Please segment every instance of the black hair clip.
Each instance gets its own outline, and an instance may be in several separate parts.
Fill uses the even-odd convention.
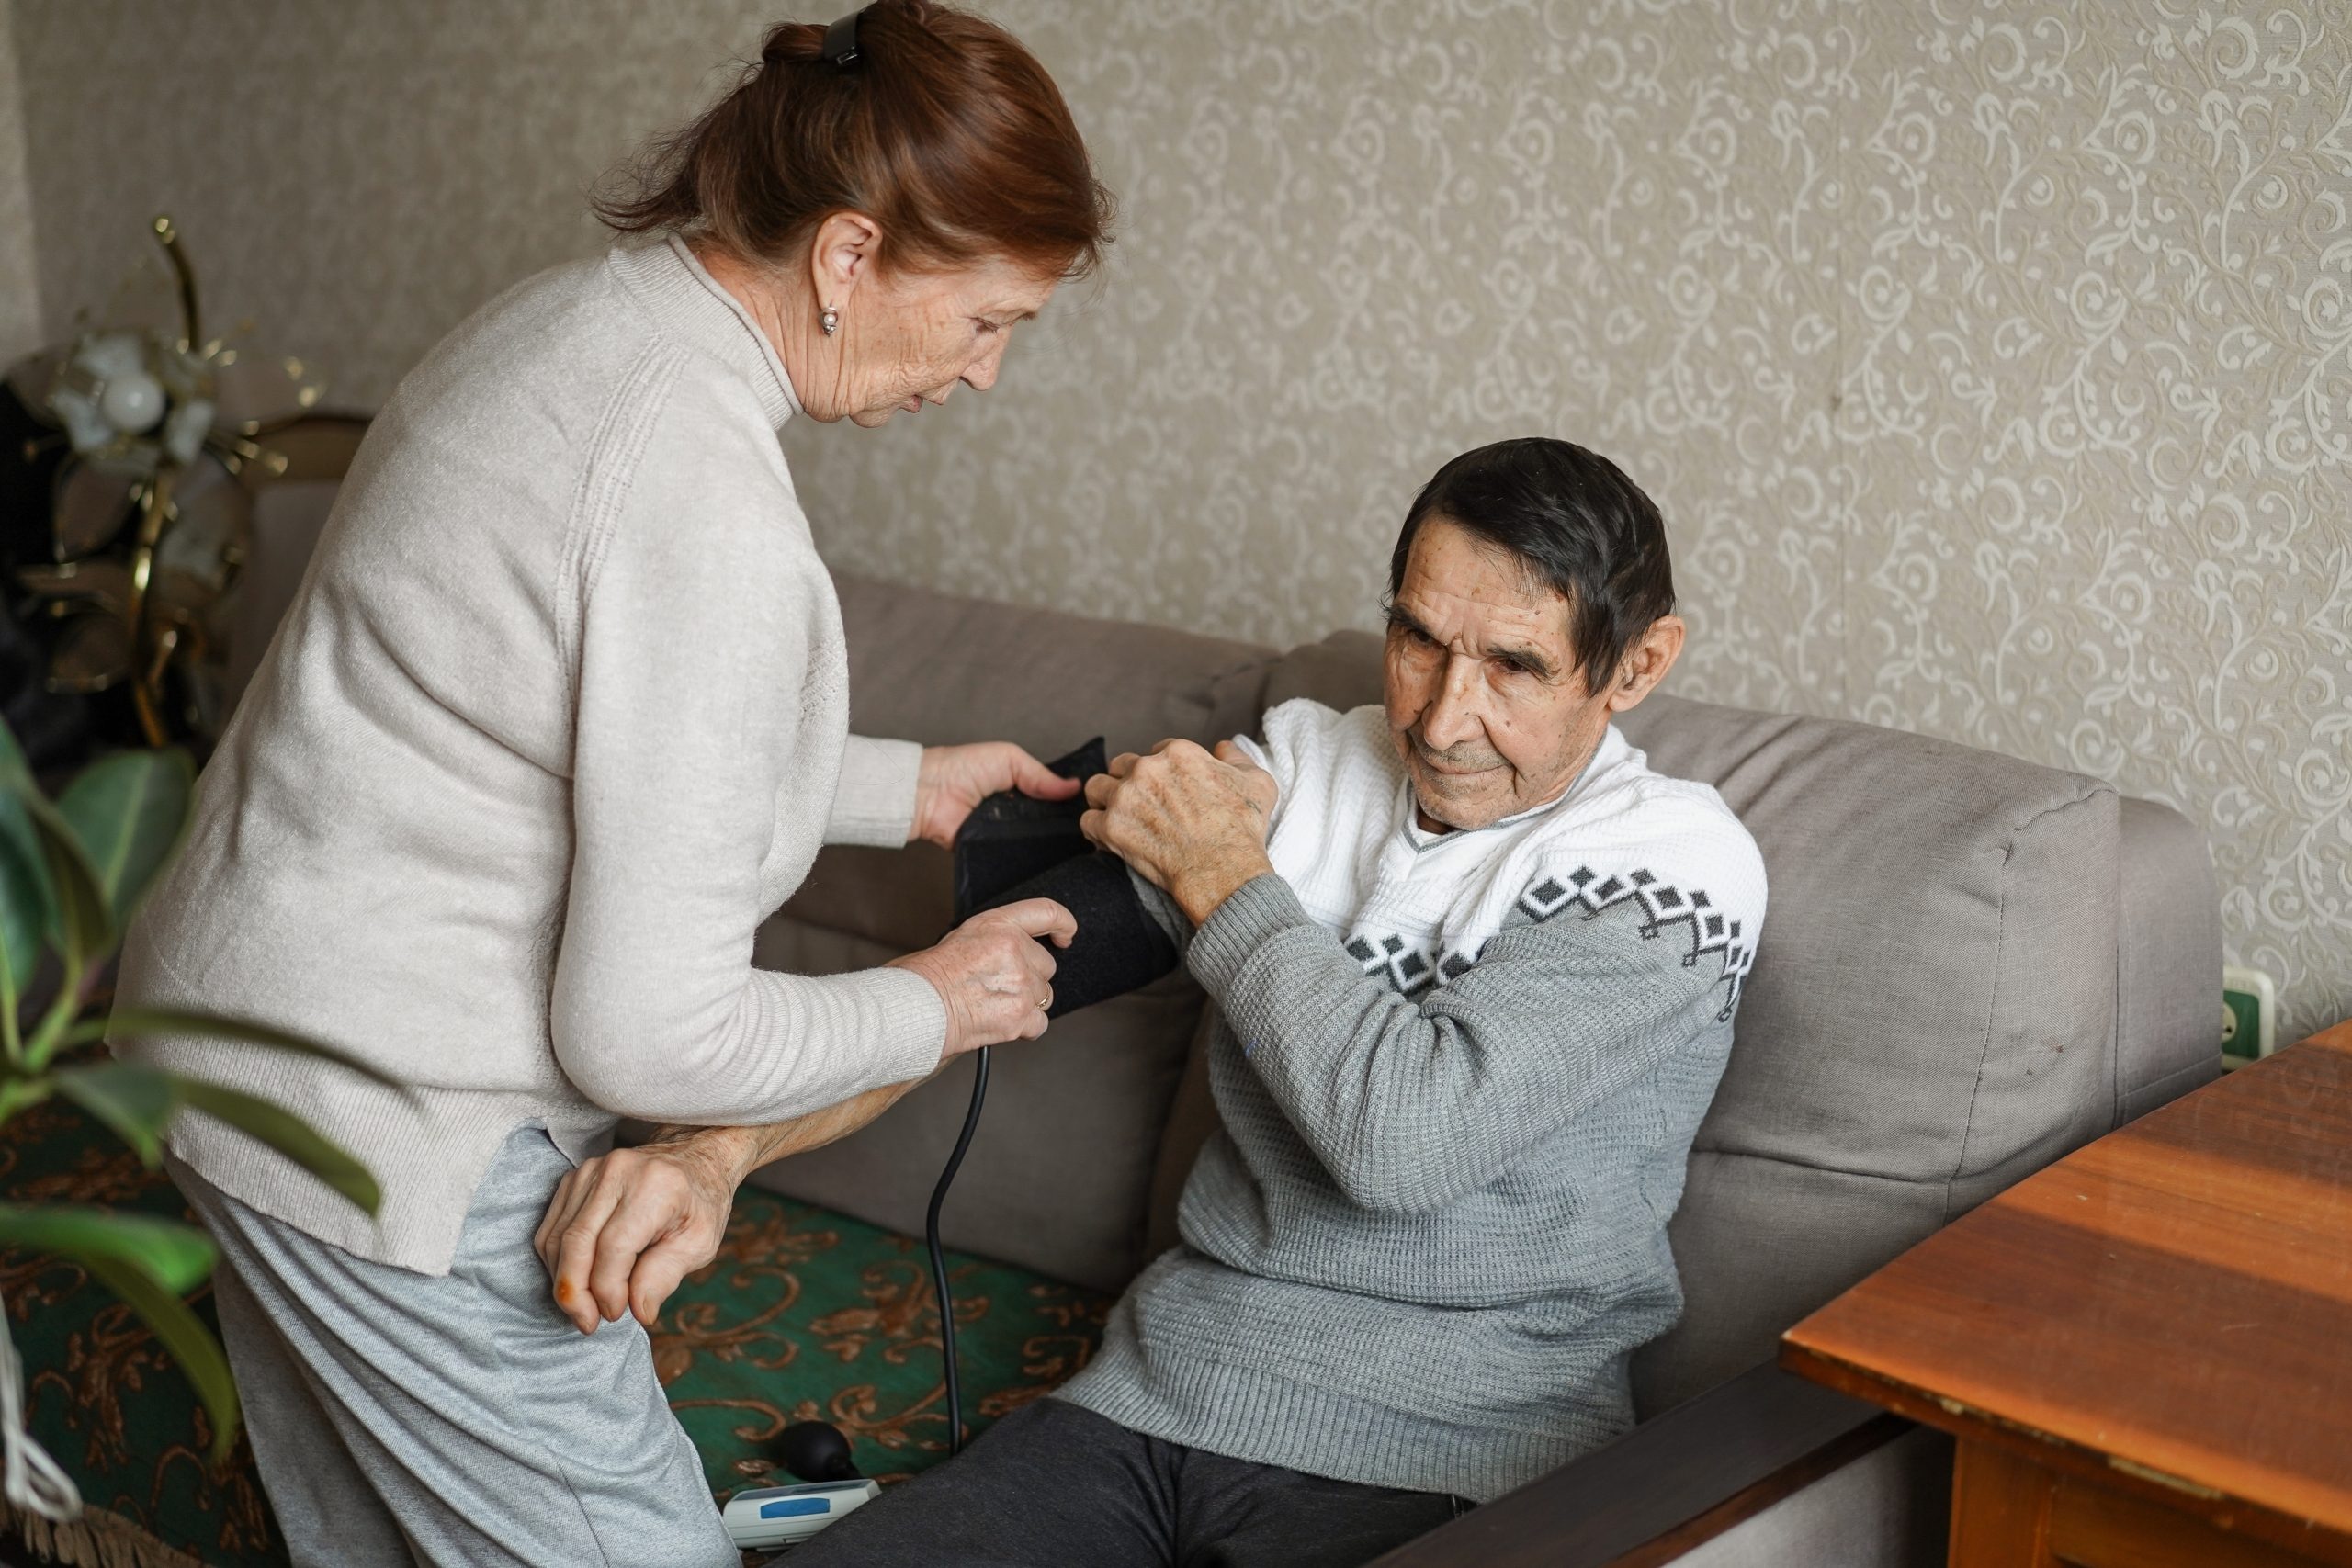
[[[861,58],[859,29],[866,7],[838,17],[827,28],[820,54],[822,62],[837,70],[845,70],[858,62]]]

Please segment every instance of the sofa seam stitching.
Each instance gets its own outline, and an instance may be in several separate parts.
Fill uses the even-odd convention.
[[[1997,918],[1995,965],[1986,1005],[1980,1055],[1962,1130],[1954,1166],[1943,1181],[1942,1218],[1945,1224],[1952,1218],[1952,1194],[1962,1171],[1966,1168],[1976,1113],[1990,1055],[1991,1041],[1998,1010],[2007,955],[2007,907],[2009,870],[2014,855],[2017,835],[2045,812],[2013,829],[2008,842],[2004,845],[1999,877],[2000,897]]]
[[[1747,1150],[1694,1146],[1690,1154],[1769,1162],[1823,1173],[1923,1188],[1950,1187],[1950,1179],[1932,1176],[1912,1177],[1860,1169],[1782,1155]]]

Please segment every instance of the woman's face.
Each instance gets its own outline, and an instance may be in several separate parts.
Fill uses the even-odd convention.
[[[820,368],[818,386],[801,396],[805,411],[819,420],[847,418],[862,427],[877,428],[900,412],[918,413],[925,403],[943,404],[959,382],[982,390],[993,384],[1014,326],[1036,316],[1059,280],[1039,277],[1005,262],[994,260],[948,272],[907,272],[866,278],[841,303],[839,330],[825,344],[834,364]]]

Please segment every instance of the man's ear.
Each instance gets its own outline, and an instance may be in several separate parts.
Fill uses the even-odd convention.
[[[1679,617],[1670,615],[1655,619],[1627,652],[1606,702],[1611,713],[1623,713],[1636,706],[1660,683],[1678,659],[1685,641],[1685,625]]]
[[[860,283],[872,275],[882,235],[878,224],[867,215],[852,210],[833,213],[822,220],[812,241],[810,257],[812,285],[820,308],[843,309]]]

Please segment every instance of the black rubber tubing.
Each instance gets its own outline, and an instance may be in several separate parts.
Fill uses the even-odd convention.
[[[932,1195],[926,1218],[926,1241],[940,1319],[945,1402],[950,1423],[949,1448],[951,1458],[960,1453],[964,1440],[953,1302],[940,1235],[941,1209],[976,1131],[980,1117],[989,1079],[990,1053],[986,1046],[977,1049],[972,1096],[960,1134]]]

